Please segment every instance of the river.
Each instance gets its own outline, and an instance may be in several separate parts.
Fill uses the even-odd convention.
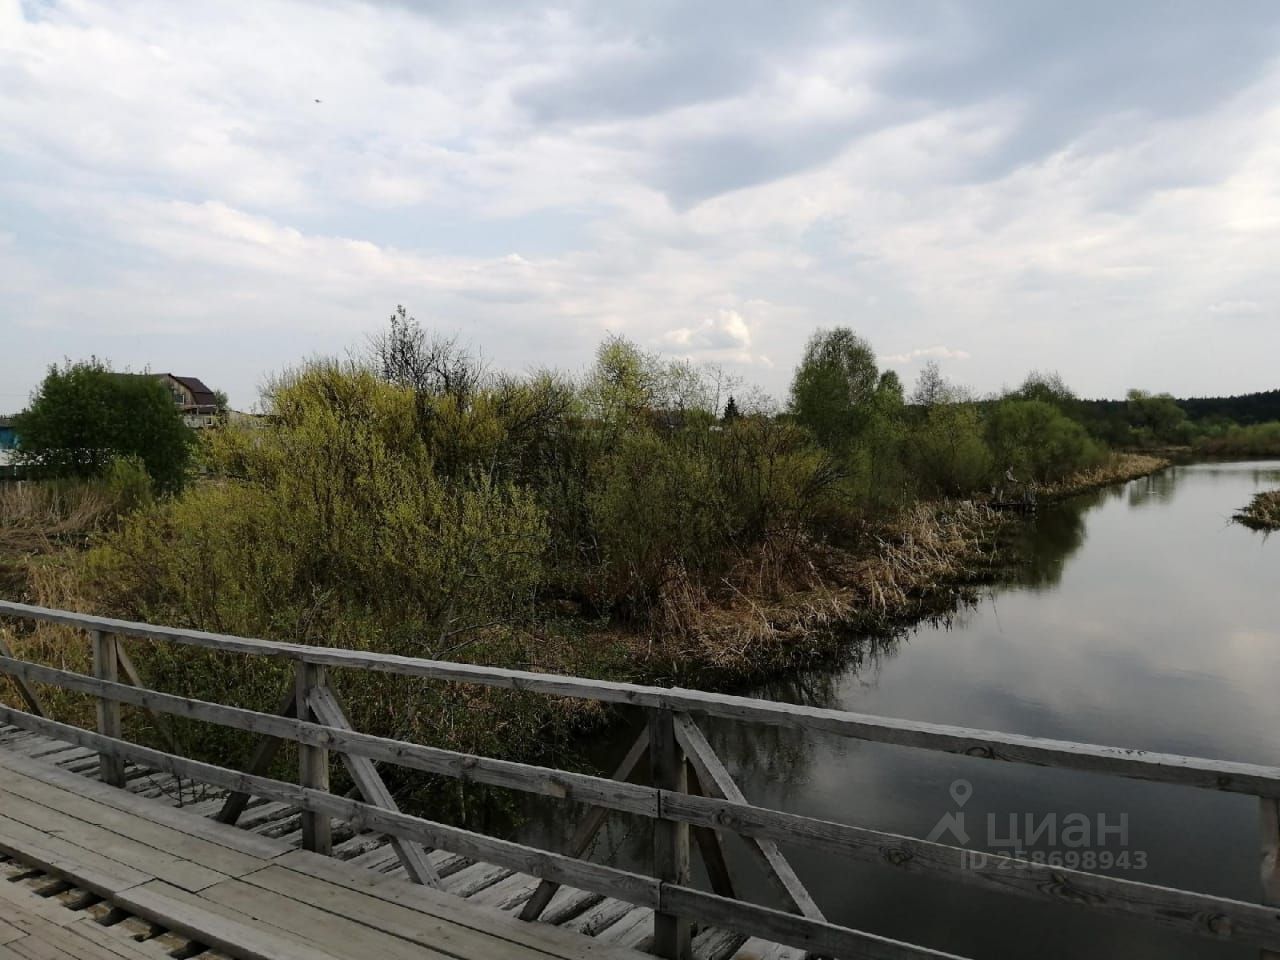
[[[1213,758],[1280,764],[1280,537],[1268,539],[1229,520],[1260,489],[1280,487],[1280,462],[1192,464],[1071,499],[1043,510],[1018,533],[1027,563],[946,624],[923,624],[892,640],[855,642],[845,664],[790,677],[746,692],[756,696],[889,716]],[[797,731],[702,721],[709,738],[752,803],[918,837],[928,837],[949,813],[973,850],[1002,850],[1016,835],[1024,852],[1141,881],[1258,900],[1258,802],[1251,797],[957,757]],[[1257,952],[1174,934],[1150,922],[1099,917],[1080,908],[997,894],[797,848],[785,851],[828,919],[877,933],[974,957],[1257,957]],[[643,829],[616,825],[595,856],[638,867],[645,862]],[[728,852],[740,895],[781,906],[735,837]],[[600,748],[602,766],[628,746],[622,734]],[[554,843],[544,822],[531,824],[526,836]]]

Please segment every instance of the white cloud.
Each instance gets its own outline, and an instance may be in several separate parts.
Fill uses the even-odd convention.
[[[1118,45],[1072,45],[1079,31],[1036,33],[1051,56],[1015,56],[1027,39],[1018,16],[955,14],[919,30],[887,12],[836,5],[784,12],[636,7],[624,13],[475,7],[428,15],[409,5],[259,0],[182,9],[151,0],[109,4],[0,2],[0,230],[0,338],[0,392],[25,395],[49,359],[96,350],[139,368],[163,350],[184,350],[241,403],[263,373],[316,351],[343,350],[402,302],[425,321],[463,332],[497,364],[581,366],[605,330],[677,353],[735,365],[778,394],[813,327],[850,324],[897,363],[966,358],[965,374],[980,391],[1018,380],[1030,368],[1057,368],[1081,394],[1119,395],[1134,382],[1196,395],[1274,387],[1275,328],[1220,320],[1264,316],[1280,295],[1273,254],[1280,244],[1280,66],[1257,18],[1280,24],[1264,7],[1194,22],[1125,13],[1113,26]],[[1147,30],[1228,33],[1221,57],[1198,72],[1159,58],[1179,43],[1121,43]],[[255,336],[257,348],[219,354],[206,348],[214,333]]]
[[[930,347],[918,348],[902,353],[887,355],[879,357],[879,363],[889,365],[906,365],[918,360],[942,359],[953,360],[970,360],[970,354],[962,350],[957,350],[940,345]]]

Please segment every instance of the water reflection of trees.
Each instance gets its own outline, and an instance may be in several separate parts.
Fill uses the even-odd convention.
[[[1008,536],[1004,551],[1010,559],[1010,569],[1005,579],[1010,584],[1039,591],[1055,588],[1060,581],[1068,559],[1082,547],[1086,539],[1085,513],[1116,494],[1106,490],[1102,490],[1041,510],[1031,522],[1020,526]]]
[[[1137,508],[1168,503],[1173,499],[1178,482],[1184,470],[1181,466],[1175,466],[1130,482],[1127,486],[1116,489],[1127,493],[1128,506]]]

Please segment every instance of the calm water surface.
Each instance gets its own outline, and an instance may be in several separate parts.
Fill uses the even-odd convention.
[[[757,696],[875,714],[1215,758],[1280,764],[1280,537],[1266,538],[1229,521],[1256,490],[1280,486],[1280,462],[1181,465],[1141,480],[1084,496],[1044,512],[1024,530],[1027,565],[949,625],[922,625],[893,642],[859,644],[847,666],[809,673],[750,691]],[[961,813],[969,847],[994,850],[1010,836],[1009,817],[1045,830],[1075,813],[1092,824],[1088,847],[1081,849],[1043,835],[1026,851],[1111,857],[1113,875],[1256,901],[1258,897],[1257,802],[1253,798],[935,754],[794,731],[704,721],[703,728],[749,798],[759,805],[920,837],[929,836],[944,815]],[[873,932],[977,957],[1257,957],[1257,952],[1171,934],[1150,923],[1096,918],[1083,910],[990,893],[797,848],[786,853],[829,919]],[[642,827],[615,826],[596,857],[643,865],[647,840]],[[780,906],[735,838],[729,851],[740,893]],[[547,822],[534,822],[525,833],[554,844]],[[601,748],[603,764],[628,746],[621,737]],[[1098,836],[1098,822],[1127,830]]]

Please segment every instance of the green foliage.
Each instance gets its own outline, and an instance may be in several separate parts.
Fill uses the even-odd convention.
[[[1233,426],[1218,434],[1203,437],[1196,444],[1197,451],[1208,456],[1241,457],[1280,457],[1280,421],[1246,426]]]
[[[964,496],[981,488],[989,482],[992,471],[992,455],[985,441],[982,421],[977,408],[973,404],[939,403],[928,409],[923,423],[915,429],[907,446],[907,460],[919,493],[928,496]]]
[[[726,569],[752,545],[787,538],[807,529],[827,507],[836,476],[831,460],[802,429],[757,418],[740,418],[723,430],[713,431],[697,426],[667,436],[651,429],[628,433],[602,462],[590,495],[591,523],[601,551],[601,578],[598,585],[625,612],[638,613],[659,596],[665,584],[674,577],[712,578]]]
[[[999,402],[988,415],[987,434],[996,467],[1022,482],[1048,483],[1062,479],[1074,472],[1098,465],[1104,459],[1105,451],[1080,424],[1069,418],[1051,401],[1040,399],[1018,399],[1016,394]]]
[[[136,515],[94,558],[116,579],[115,595],[127,608],[147,617],[194,622],[217,629],[308,640],[310,631],[341,632],[348,623],[362,621],[397,632],[416,651],[430,654],[471,625],[524,614],[540,579],[547,524],[530,494],[480,473],[451,482],[440,474],[416,427],[413,396],[366,373],[317,364],[281,384],[273,392],[273,419],[268,427],[230,428],[213,437],[206,455],[213,470],[236,479],[201,485],[179,500]]]
[[[802,360],[794,375],[791,387],[791,409],[798,423],[810,429],[821,443],[833,447],[845,445],[858,436],[867,421],[868,407],[875,394],[879,379],[874,354],[868,342],[847,328],[816,331],[807,342]]]
[[[1128,392],[1126,405],[1128,421],[1132,432],[1132,444],[1139,446],[1151,446],[1165,444],[1186,444],[1192,437],[1193,430],[1185,413],[1169,393],[1153,394],[1143,390],[1133,389]]]
[[[179,490],[186,477],[194,439],[164,386],[149,375],[118,374],[96,359],[50,367],[27,410],[17,416],[15,428],[21,439],[21,456],[42,477],[102,477],[120,457],[138,458],[159,491]]]

